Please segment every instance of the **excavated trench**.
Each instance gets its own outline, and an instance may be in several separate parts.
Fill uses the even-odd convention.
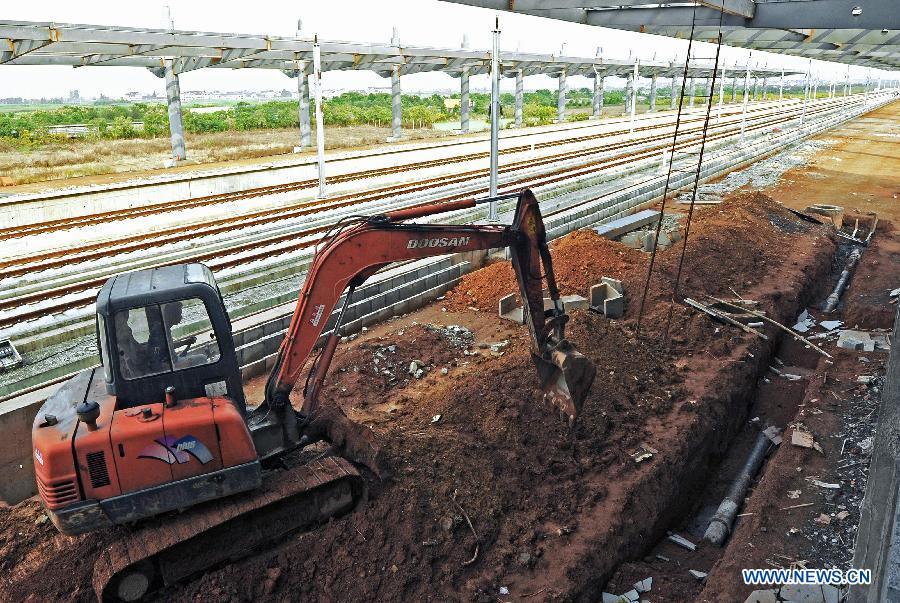
[[[540,406],[525,333],[485,311],[515,287],[508,263],[495,264],[470,275],[440,303],[375,328],[338,352],[324,396],[380,435],[395,478],[373,486],[368,501],[353,513],[161,593],[166,601],[276,600],[285,596],[335,600],[547,600],[598,601],[601,592],[622,586],[629,571],[640,573],[642,561],[673,526],[682,526],[715,491],[717,470],[728,467],[729,452],[742,446],[760,379],[765,376],[782,339],[769,328],[767,342],[678,304],[672,309],[671,346],[662,343],[680,247],[660,253],[640,339],[633,330],[649,256],[583,230],[553,244],[554,268],[563,294],[583,293],[603,275],[622,280],[629,301],[623,320],[611,320],[588,311],[574,311],[568,333],[578,348],[598,365],[598,377],[574,432]],[[682,278],[682,295],[731,297],[729,289],[757,302],[773,319],[788,325],[805,306],[820,299],[831,269],[835,243],[826,228],[804,223],[763,195],[747,194],[699,213],[694,223]],[[39,506],[28,500],[5,513],[0,540],[0,568],[10,573],[0,588],[0,598],[90,598],[89,570],[105,536],[89,535],[68,541],[37,521]],[[672,579],[671,600],[690,600],[698,584]],[[472,335],[461,340],[429,325],[463,325]],[[412,359],[427,369],[421,380],[406,373]],[[508,341],[496,354],[490,343]]]

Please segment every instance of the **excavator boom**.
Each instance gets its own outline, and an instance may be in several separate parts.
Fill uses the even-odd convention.
[[[284,407],[343,292],[349,288],[343,307],[349,305],[353,289],[383,267],[393,262],[418,259],[449,253],[502,248],[509,248],[524,309],[523,316],[531,336],[533,356],[546,400],[570,422],[574,422],[596,373],[593,364],[576,350],[564,337],[565,316],[554,276],[538,201],[530,190],[526,189],[516,195],[518,200],[512,223],[508,225],[441,225],[408,223],[403,221],[453,210],[468,208],[493,199],[455,201],[451,203],[423,205],[356,221],[345,225],[319,248],[300,294],[300,298],[268,382],[263,407]],[[317,410],[319,391],[341,333],[339,317],[311,374],[311,386],[306,389],[302,412],[312,416]],[[553,305],[549,312],[544,309],[544,279]]]

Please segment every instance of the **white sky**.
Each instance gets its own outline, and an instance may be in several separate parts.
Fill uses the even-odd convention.
[[[166,27],[166,5],[170,6],[176,29],[295,36],[297,19],[302,17],[304,34],[319,33],[320,39],[362,42],[389,42],[393,27],[398,27],[401,44],[459,48],[464,33],[468,34],[470,48],[489,49],[496,11],[429,0],[337,0],[333,2],[262,0],[245,3],[202,0],[81,1],[43,0],[37,3],[4,3],[2,18],[9,20],[42,21],[159,28]],[[634,56],[667,60],[687,49],[686,41],[500,12],[501,49],[558,54],[564,41],[567,56],[593,56],[599,46],[610,59]],[[0,97],[67,97],[69,90],[78,89],[83,97],[94,97],[102,93],[115,98],[129,91],[165,93],[163,81],[141,68],[116,67],[0,66]],[[236,90],[295,89],[296,83],[278,71],[264,69],[246,70],[202,69],[181,75],[181,90]],[[388,81],[371,72],[328,72],[322,77],[325,89],[387,86]],[[459,81],[443,73],[425,73],[402,77],[403,91],[455,90]],[[807,68],[807,60],[782,55],[754,52],[752,62],[773,67]],[[844,79],[847,66],[813,61],[813,72],[824,78]],[[545,76],[533,76],[525,79],[526,89],[556,88],[556,80]],[[722,48],[726,64],[746,62],[748,50]],[[487,74],[471,78],[472,89],[488,89],[489,83]],[[695,56],[714,56],[714,46],[695,44]],[[590,81],[582,77],[569,77],[569,88],[590,86]],[[502,78],[503,90],[513,90],[514,81]],[[863,77],[866,70],[853,67],[851,77]]]

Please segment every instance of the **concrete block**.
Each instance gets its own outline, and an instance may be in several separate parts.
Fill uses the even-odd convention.
[[[841,229],[843,222],[844,208],[840,206],[825,204],[815,204],[807,207],[804,211],[807,213],[821,215],[831,220],[837,229]]]
[[[625,235],[620,238],[619,241],[628,247],[635,249],[643,248],[644,238],[644,234],[641,230],[641,232],[632,232]]]
[[[645,234],[642,249],[646,252],[653,252],[656,246],[656,241],[655,232],[652,231]]]
[[[610,277],[602,277],[601,282],[611,287],[620,294],[624,294],[624,289],[621,281]]]
[[[615,238],[621,236],[626,233],[650,224],[654,224],[659,220],[661,215],[659,211],[647,209],[636,213],[607,223],[594,228],[595,232],[607,238]]]
[[[606,283],[602,282],[591,287],[589,294],[590,308],[605,315],[610,318],[616,318],[621,317],[624,313],[624,296],[612,286]]]
[[[499,304],[498,313],[501,318],[520,324],[524,324],[524,316],[523,309],[518,304],[516,294],[509,294],[499,300]]]
[[[560,298],[566,312],[578,309],[588,309],[589,306],[588,299],[582,296],[576,294],[574,295],[563,296]]]
[[[667,232],[663,230],[664,231],[660,231],[659,237],[657,241],[657,244],[664,249],[668,248],[673,242],[670,236]]]

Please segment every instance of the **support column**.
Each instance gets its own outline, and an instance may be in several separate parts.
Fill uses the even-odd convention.
[[[523,71],[519,70],[516,75],[515,98],[515,127],[522,127],[523,123],[523,108],[524,86],[524,78]]]
[[[297,79],[299,98],[299,114],[300,148],[307,148],[311,146],[310,100],[307,66],[304,61],[297,72]]]
[[[461,72],[460,77],[460,133],[468,133],[470,128],[469,109],[469,72],[468,67],[464,67]]]
[[[736,102],[737,97],[738,79],[737,75],[734,75],[732,79],[731,102],[732,104]]]
[[[566,71],[564,68],[560,73],[558,79],[558,97],[557,118],[557,122],[561,123],[565,122],[566,96],[567,91],[566,78]]]
[[[174,73],[173,60],[165,59],[165,79],[170,130],[170,136],[172,152],[172,157],[176,162],[185,160],[186,156],[183,124],[180,97],[180,90],[178,74]]]
[[[740,137],[739,139],[741,143],[744,141],[747,109],[749,97],[749,84],[751,73],[749,65],[746,69],[743,87],[743,99],[741,120],[740,127]]]
[[[648,103],[649,101],[649,107],[648,112],[652,113],[656,111],[657,90],[658,80],[658,74],[653,74],[651,78],[651,82]]]
[[[779,103],[783,103],[784,76],[785,78],[784,70],[783,68],[781,76],[779,80]]]
[[[676,73],[672,75],[672,88],[669,92],[672,96],[672,111],[678,111],[678,74]]]
[[[753,77],[752,100],[754,101],[758,100],[759,86],[759,78],[756,76]]]
[[[395,141],[400,139],[402,134],[402,105],[401,101],[400,68],[399,64],[392,67],[391,78],[392,102],[392,133],[389,142]]]
[[[626,77],[625,96],[624,100],[624,104],[625,114],[630,113],[631,109],[631,104],[633,85],[633,76],[630,72]]]
[[[695,93],[696,91],[695,86],[696,82],[694,77],[689,78],[689,107],[693,107],[695,103]]]
[[[767,100],[767,92],[768,88],[767,77],[763,77],[762,84],[762,99],[763,101]]]
[[[595,72],[592,105],[592,116],[595,118],[600,118],[602,114],[604,99],[604,83],[605,77]]]

